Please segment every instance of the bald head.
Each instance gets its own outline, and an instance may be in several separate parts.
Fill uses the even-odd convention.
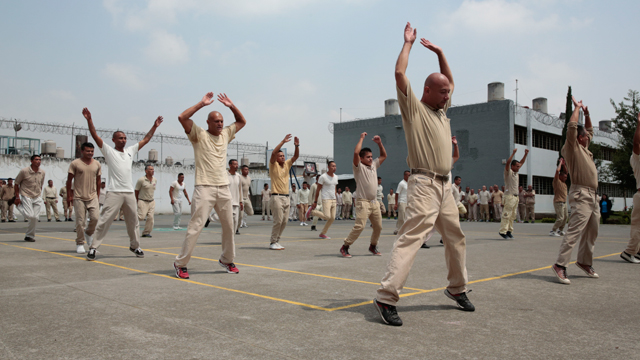
[[[208,114],[207,122],[208,126],[208,131],[212,134],[216,136],[220,135],[221,131],[222,131],[224,126],[224,122],[222,114],[217,111],[213,111]]]
[[[443,109],[449,100],[449,96],[451,89],[450,81],[446,76],[441,73],[432,73],[427,78],[425,82],[423,95],[421,101],[433,108],[438,109]]]
[[[425,81],[425,87],[442,86],[449,85],[449,81],[447,77],[441,73],[433,73],[429,75]]]

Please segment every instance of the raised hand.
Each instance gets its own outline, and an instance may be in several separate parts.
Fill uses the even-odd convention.
[[[162,122],[163,122],[163,117],[161,116],[157,116],[159,117],[155,120],[154,125],[155,127],[159,127]]]
[[[583,106],[582,100],[579,101],[579,102],[575,99],[576,98],[572,96],[572,101],[574,105],[574,107],[578,108],[582,108]]]
[[[586,116],[590,115],[589,114],[588,106],[584,105],[583,107],[583,111],[585,115]]]
[[[512,152],[514,155],[517,151],[517,148],[514,148]]]
[[[288,142],[291,141],[292,136],[291,134],[287,134],[283,140],[282,141],[283,144]]]
[[[457,140],[455,136],[452,136],[452,142],[455,146],[456,145],[458,144]]]
[[[87,107],[83,108],[82,113],[85,118],[87,121],[91,121],[92,120],[90,111],[86,108]]]
[[[420,43],[425,47],[430,50],[436,53],[442,52],[442,49],[429,41],[423,38],[422,37]]]
[[[525,149],[525,154],[528,154],[529,152],[529,150],[527,149]]]
[[[381,140],[380,136],[376,135],[377,136],[374,136],[372,140],[373,140],[373,142],[379,145],[380,143],[381,145]]]
[[[367,133],[365,132],[363,132],[360,136],[361,139],[364,139],[366,137]],[[639,117],[640,119],[640,115],[639,113]]]
[[[299,139],[298,137],[294,137],[294,144],[295,146],[299,146]]]
[[[411,23],[407,22],[404,32],[404,41],[413,44],[417,37],[417,29],[413,29],[410,24]]]
[[[218,95],[218,101],[219,101],[223,104],[228,107],[232,107],[234,105],[232,101],[228,98],[226,94],[221,93],[221,94]]]
[[[202,98],[202,102],[204,106],[207,106],[214,102],[213,96],[214,96],[213,92],[209,92]]]

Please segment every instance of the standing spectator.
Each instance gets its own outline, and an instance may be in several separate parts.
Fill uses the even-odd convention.
[[[99,207],[101,210],[104,205],[104,201],[106,196],[106,183],[103,179],[101,182],[99,194]]]
[[[503,203],[502,205],[504,193],[499,189],[498,185],[494,185],[493,189],[492,198],[494,214],[494,220],[498,221],[500,222],[502,217]]]
[[[190,206],[191,204],[184,182],[184,173],[179,173],[176,181],[171,184],[169,192],[173,212],[174,216],[173,229],[176,230],[182,229],[180,226],[181,217],[182,213],[182,195],[184,194]]]
[[[271,219],[270,214],[271,216],[271,210],[269,205],[270,201],[271,194],[271,190],[269,189],[269,185],[265,183],[263,189],[261,193],[262,199],[262,218],[263,222],[265,219],[265,215],[267,216],[267,220],[270,221]]]
[[[397,211],[395,206],[396,204],[395,199],[396,197],[393,189],[389,189],[391,190],[387,196],[388,208],[388,219],[392,219],[390,218],[393,217],[397,220]]]
[[[35,230],[41,210],[44,205],[41,194],[44,183],[45,172],[40,167],[42,158],[38,155],[31,155],[31,166],[21,170],[15,180],[14,188],[15,194],[15,204],[17,208],[24,216],[29,223],[24,240],[30,242],[35,242]]]
[[[299,214],[300,226],[307,226],[306,220],[306,215],[309,205],[309,196],[310,192],[308,182],[304,181],[302,190],[300,190],[298,195],[299,203]]]
[[[72,221],[71,218],[71,214],[73,210],[73,203],[69,203],[69,202],[67,198],[67,194],[66,181],[65,181],[59,192],[59,195],[63,204],[63,214],[66,222],[67,221]]]
[[[381,213],[381,218],[387,212],[383,201],[384,195],[383,190],[384,192],[384,189],[382,185],[382,181],[381,177],[378,177],[378,183],[376,197],[379,204]]]
[[[246,165],[241,165],[241,177],[240,179],[242,183],[242,193],[244,197],[242,200],[243,204],[243,210],[241,223],[240,227],[247,227],[246,217],[254,215],[254,212],[251,200],[251,178],[252,177],[248,176],[249,172],[249,167]]]
[[[407,200],[408,180],[411,174],[410,170],[405,170],[403,174],[403,179],[398,185],[396,192],[396,205],[394,206],[398,212],[396,227],[394,231],[394,235],[398,235],[397,234],[399,230],[405,222],[405,212],[407,205]]]
[[[468,197],[467,195],[469,210],[469,215],[468,217],[469,221],[477,221],[478,219],[478,213],[477,215],[478,208],[478,195],[474,194],[474,190],[470,188]]]
[[[342,215],[343,202],[342,193],[342,189],[340,188],[337,189],[336,200],[336,220],[342,220],[341,213]]]
[[[291,184],[291,193],[289,194],[290,202],[288,221],[293,221],[297,220],[298,215],[299,199],[299,192],[296,191],[296,184]]]
[[[518,213],[517,219],[520,224],[524,221],[526,213],[526,201],[524,195],[525,191],[523,186],[519,186],[519,191],[518,196],[519,200],[518,205]]]
[[[469,220],[470,215],[470,211],[469,200],[468,200],[470,193],[470,187],[466,186],[465,191],[461,191],[462,199],[462,203],[464,206],[467,212],[463,217],[465,219]]]
[[[152,237],[150,233],[153,229],[154,222],[155,204],[154,194],[157,186],[157,180],[154,176],[154,167],[148,164],[145,168],[145,175],[138,180],[135,187],[135,194],[137,205],[137,210],[138,220],[143,221],[146,217],[145,227],[141,236],[141,237],[150,238]]]
[[[613,203],[612,202],[609,198],[607,194],[603,194],[600,201],[599,200],[602,223],[606,224],[608,219],[610,216]]]
[[[345,191],[342,194],[343,206],[343,210],[342,219],[346,220],[348,219],[352,219],[351,214],[352,205],[353,201],[353,195],[350,191],[349,187],[345,187]]]
[[[48,180],[48,186],[44,190],[42,196],[45,203],[48,222],[52,221],[51,220],[51,211],[53,210],[54,215],[56,220],[56,222],[60,222],[58,210],[57,205],[58,202],[57,197],[57,188],[53,184],[53,180]]]
[[[488,192],[486,186],[482,186],[482,191],[480,191],[478,195],[480,207],[480,221],[483,222],[488,222],[489,220],[489,204],[491,197],[489,190]]]
[[[13,207],[13,203],[9,203],[14,199],[15,195],[15,191],[13,182],[13,178],[8,178],[7,183],[0,188],[0,199],[2,207],[1,208],[1,221],[15,222],[14,218]]]
[[[524,193],[526,209],[525,223],[531,221],[531,223],[535,223],[535,196],[536,194],[534,189],[533,191],[532,185],[528,185],[527,191]]]

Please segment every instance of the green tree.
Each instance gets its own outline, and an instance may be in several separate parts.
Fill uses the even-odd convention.
[[[640,94],[634,90],[629,90],[627,97],[624,97],[624,100],[617,104],[611,98],[610,101],[615,110],[616,116],[612,121],[613,130],[619,134],[618,147],[613,156],[613,160],[608,167],[608,173],[614,180],[618,182],[623,189],[625,198],[631,189],[635,193],[636,183],[630,163],[630,159],[633,149],[633,140],[635,131],[637,124],[637,115],[640,110]]]

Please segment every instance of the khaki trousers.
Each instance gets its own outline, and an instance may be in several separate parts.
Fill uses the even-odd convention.
[[[598,234],[600,217],[599,206],[596,200],[596,190],[588,187],[572,184],[569,193],[569,204],[571,208],[571,215],[568,228],[566,234],[563,238],[560,248],[559,254],[556,264],[566,267],[569,264],[572,250],[578,241],[580,242],[577,259],[580,264],[591,266],[593,258],[593,252]]]
[[[220,219],[222,231],[221,242],[222,254],[219,260],[225,264],[233,263],[235,255],[233,220],[232,198],[228,185],[218,186],[196,185],[193,192],[191,208],[192,215],[187,228],[187,233],[179,255],[175,258],[175,264],[180,267],[185,267],[189,261],[192,253],[195,247],[199,236],[210,213],[214,208]]]
[[[565,202],[554,202],[554,207],[556,215],[556,221],[553,226],[552,231],[563,230],[567,222],[568,218],[568,210]]]
[[[489,205],[487,204],[480,204],[480,220],[484,220],[487,221],[489,220]]]
[[[395,208],[395,204],[389,204],[388,216],[389,218],[397,216],[397,211],[393,208]]]
[[[513,232],[513,224],[517,217],[518,197],[511,195],[505,195],[503,199],[504,203],[504,208],[502,214],[501,222],[501,226],[499,232],[501,234],[505,234],[508,232]]]
[[[526,204],[526,212],[525,221],[527,220],[535,222],[535,203],[533,204]]]
[[[478,220],[478,204],[476,203],[472,205],[469,205],[469,212],[468,219],[471,220]]]
[[[631,216],[631,224],[630,239],[626,250],[624,251],[633,256],[639,252],[640,252],[640,192],[636,192],[636,193],[633,197],[633,210]]]
[[[493,204],[494,215],[494,219],[497,220],[501,220],[502,216],[503,208],[501,203],[496,203],[498,204]]]
[[[250,216],[254,215],[254,210],[252,206],[251,200],[249,198],[245,198],[242,202],[243,202],[243,210],[246,215]]]
[[[330,227],[335,220],[336,206],[336,200],[326,200],[322,199],[322,212],[314,209],[311,214],[320,218],[326,221],[326,223],[322,230],[320,234],[326,235]]]
[[[286,196],[272,195],[270,199],[270,206],[271,212],[273,216],[273,224],[271,236],[270,241],[271,244],[279,242],[281,236],[283,232],[286,227],[288,221],[288,217],[290,206],[290,198]]]
[[[7,200],[2,200],[1,203],[1,220],[12,220],[14,219],[13,214],[13,203],[10,207]]]
[[[406,213],[407,203],[403,203],[402,202],[398,203],[398,218],[396,224],[396,232],[400,230],[400,229],[403,225],[406,219]]]
[[[241,217],[241,213],[240,206],[238,205],[233,205],[232,208],[233,226],[234,232],[239,230],[241,223],[240,221]]]
[[[73,211],[73,203],[69,204],[66,198],[64,198],[62,199],[63,207],[63,212],[65,219],[70,218]]]
[[[138,200],[137,205],[137,212],[138,220],[142,221],[146,219],[145,226],[142,235],[146,235],[150,234],[153,229],[154,223],[155,200],[150,201]]]
[[[387,272],[381,282],[381,286],[377,292],[377,301],[394,306],[399,300],[399,296],[408,276],[416,255],[424,241],[425,237],[434,227],[443,237],[445,260],[448,271],[449,284],[446,288],[453,294],[466,292],[467,277],[466,262],[466,238],[460,226],[458,209],[451,193],[451,187],[449,182],[438,181],[423,175],[412,174],[408,182],[408,202],[406,210],[406,220],[400,229],[392,251],[391,258],[387,266]]]
[[[305,215],[308,209],[308,204],[304,203],[300,203],[300,207],[298,208],[299,214],[299,219],[301,222],[305,222],[307,220],[305,217]]]
[[[57,206],[57,199],[53,198],[54,199],[50,199],[46,198],[45,200],[46,212],[48,221],[49,220],[51,220],[51,211],[52,209],[56,220],[59,220],[59,214]]]
[[[378,242],[382,228],[382,215],[379,209],[378,201],[370,201],[357,199],[356,204],[356,216],[355,225],[347,237],[344,242],[344,246],[350,246],[358,239],[364,228],[368,219],[370,220],[373,227],[370,243],[375,246],[379,243]]]
[[[28,237],[35,238],[35,231],[39,216],[41,211],[44,204],[42,197],[29,198],[20,194],[20,199],[21,203],[17,206],[17,210],[29,221],[26,233],[25,235]]]
[[[317,215],[315,216],[313,215],[313,211],[310,214],[310,215],[313,219],[312,226],[317,226],[318,220],[320,219]],[[323,208],[322,204],[322,200],[320,204],[316,204],[316,208],[314,210],[322,212]]]
[[[136,249],[140,247],[139,238],[139,222],[137,214],[137,209],[135,196],[133,192],[115,192],[109,191],[106,195],[100,218],[95,233],[97,234],[94,238],[91,248],[97,249],[101,244],[114,220],[118,214],[120,210],[124,211],[124,215],[127,232],[130,240],[130,248]],[[77,210],[76,212],[76,218],[78,217]]]
[[[342,218],[344,219],[348,219],[351,218],[352,203],[349,204],[343,204],[342,214]]]
[[[85,242],[85,233],[90,236],[94,234],[98,221],[100,212],[99,207],[99,201],[96,196],[94,199],[86,201],[74,198],[74,205],[76,209],[76,217],[75,221],[76,229],[76,245],[83,245]],[[87,211],[89,214],[89,224],[86,223],[86,217]]]
[[[182,212],[182,200],[180,199],[174,199],[174,204],[172,204],[172,208],[174,215],[173,227],[179,227],[180,225],[181,218]]]
[[[387,211],[383,201],[381,200],[383,199],[377,199],[377,201],[379,204],[379,208],[382,215],[386,214]],[[357,212],[357,208],[356,207],[356,212]],[[357,213],[356,214],[357,217]],[[357,204],[356,205],[357,207]]]
[[[519,221],[523,221],[525,220],[526,210],[526,205],[524,204],[519,203],[518,206],[518,219]]]
[[[264,218],[265,216],[269,217],[273,214],[272,213],[270,206],[270,200],[264,201],[263,199],[262,204],[262,217]]]

